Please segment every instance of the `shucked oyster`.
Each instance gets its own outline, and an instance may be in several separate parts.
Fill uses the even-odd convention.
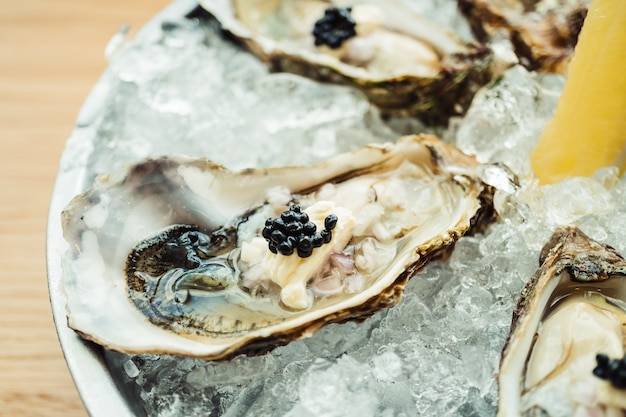
[[[399,301],[405,282],[429,260],[447,249],[486,212],[481,200],[488,194],[476,176],[476,161],[431,136],[407,136],[395,144],[373,145],[306,167],[253,169],[233,173],[208,161],[172,157],[146,161],[134,166],[122,180],[105,179],[72,201],[63,213],[64,235],[71,248],[67,258],[65,286],[69,326],[87,338],[112,349],[127,352],[168,353],[215,359],[226,358],[240,352],[256,353],[310,334],[324,324],[362,318]]]
[[[470,21],[472,29],[479,40],[486,42],[503,37],[509,38],[521,63],[529,69],[549,72],[564,73],[571,58],[591,0],[458,0],[460,8]]]
[[[385,113],[416,115],[430,122],[445,121],[449,115],[462,113],[468,106],[475,90],[489,79],[488,69],[491,58],[489,50],[481,45],[465,43],[453,33],[428,20],[405,5],[403,0],[388,0],[381,2],[362,0],[269,0],[205,0],[200,2],[204,8],[214,15],[226,30],[240,40],[246,47],[276,70],[291,72],[324,81],[347,84],[360,89]]]
[[[626,337],[626,260],[611,247],[594,241],[574,227],[559,228],[543,249],[540,258],[541,266],[526,285],[513,315],[512,330],[503,352],[499,375],[499,416],[515,417],[524,416],[558,417],[563,416],[622,416],[626,414],[626,363],[624,356]]]

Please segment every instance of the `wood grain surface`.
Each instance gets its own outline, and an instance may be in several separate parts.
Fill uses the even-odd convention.
[[[127,23],[135,30],[168,4],[170,0],[0,0],[0,416],[38,417],[55,416],[71,417],[87,415],[75,388],[63,358],[54,327],[48,297],[45,262],[45,234],[48,208],[54,180],[64,145],[71,132],[78,112],[87,95],[107,65],[104,55],[105,45],[122,24]]]

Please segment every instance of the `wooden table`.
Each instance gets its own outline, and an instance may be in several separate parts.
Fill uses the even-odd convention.
[[[111,37],[124,22],[137,29],[171,1],[169,0],[0,0],[0,416],[38,417],[53,416],[87,416],[67,369],[56,335],[49,304],[45,263],[45,234],[48,208],[54,180],[65,141],[69,136],[81,105],[107,64],[104,55],[104,48]]]

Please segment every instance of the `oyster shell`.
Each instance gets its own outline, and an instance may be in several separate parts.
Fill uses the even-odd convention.
[[[564,227],[557,230],[543,249],[540,258],[541,265],[523,290],[513,315],[511,332],[503,350],[499,374],[499,399],[498,416],[584,416],[624,415],[626,408],[626,391],[617,389],[610,383],[593,375],[597,353],[621,359],[624,355],[626,322],[626,260],[611,247],[596,242],[574,227]]]
[[[169,353],[220,360],[241,352],[258,353],[310,334],[327,323],[360,320],[399,301],[406,281],[433,257],[443,254],[465,232],[489,213],[489,192],[477,177],[477,161],[431,136],[406,136],[394,144],[374,145],[309,166],[244,170],[234,173],[207,160],[173,157],[150,160],[134,165],[122,179],[104,178],[87,192],[75,198],[63,212],[63,233],[70,246],[65,265],[68,325],[86,338],[114,350],[130,353]],[[318,227],[332,227],[331,242],[315,249],[308,258],[271,253],[261,233],[268,218],[274,218],[296,202]],[[337,215],[336,225],[322,226],[329,213]]]
[[[521,63],[530,70],[546,72],[564,73],[571,58],[591,0],[458,0],[459,8],[468,18],[475,36],[484,43],[504,37],[510,40]]]
[[[274,0],[265,2],[254,0],[203,0],[200,4],[217,19],[223,27],[253,53],[269,64],[272,69],[295,73],[319,80],[350,85],[359,89],[386,114],[405,114],[417,116],[428,122],[445,122],[448,116],[463,113],[467,108],[475,91],[490,79],[489,68],[492,56],[490,51],[482,45],[464,42],[453,33],[418,14],[400,0],[388,0],[382,5],[374,1]],[[356,36],[346,41],[337,50],[324,45],[316,46],[312,32],[317,20],[324,16],[325,10],[331,7],[350,7],[356,24]]]

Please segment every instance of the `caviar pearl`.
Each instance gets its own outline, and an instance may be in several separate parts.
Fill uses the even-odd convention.
[[[289,210],[282,213],[281,214],[281,219],[287,224],[288,224],[295,221],[296,219],[296,213],[293,211]]]
[[[338,219],[336,215],[332,214],[329,214],[325,219],[325,228],[328,230],[332,230],[336,225]]]
[[[306,222],[303,226],[303,233],[306,235],[311,235],[315,233],[317,228],[315,224],[311,222]]]
[[[313,244],[311,238],[307,236],[302,236],[299,241],[298,244],[298,249],[300,249],[306,251],[310,250],[313,248]]]
[[[324,241],[322,237],[319,233],[315,233],[311,238],[313,247],[316,248],[320,247],[323,245]]]
[[[294,221],[287,224],[286,225],[286,230],[289,235],[298,235],[302,233],[303,227],[302,223],[299,223]]]

